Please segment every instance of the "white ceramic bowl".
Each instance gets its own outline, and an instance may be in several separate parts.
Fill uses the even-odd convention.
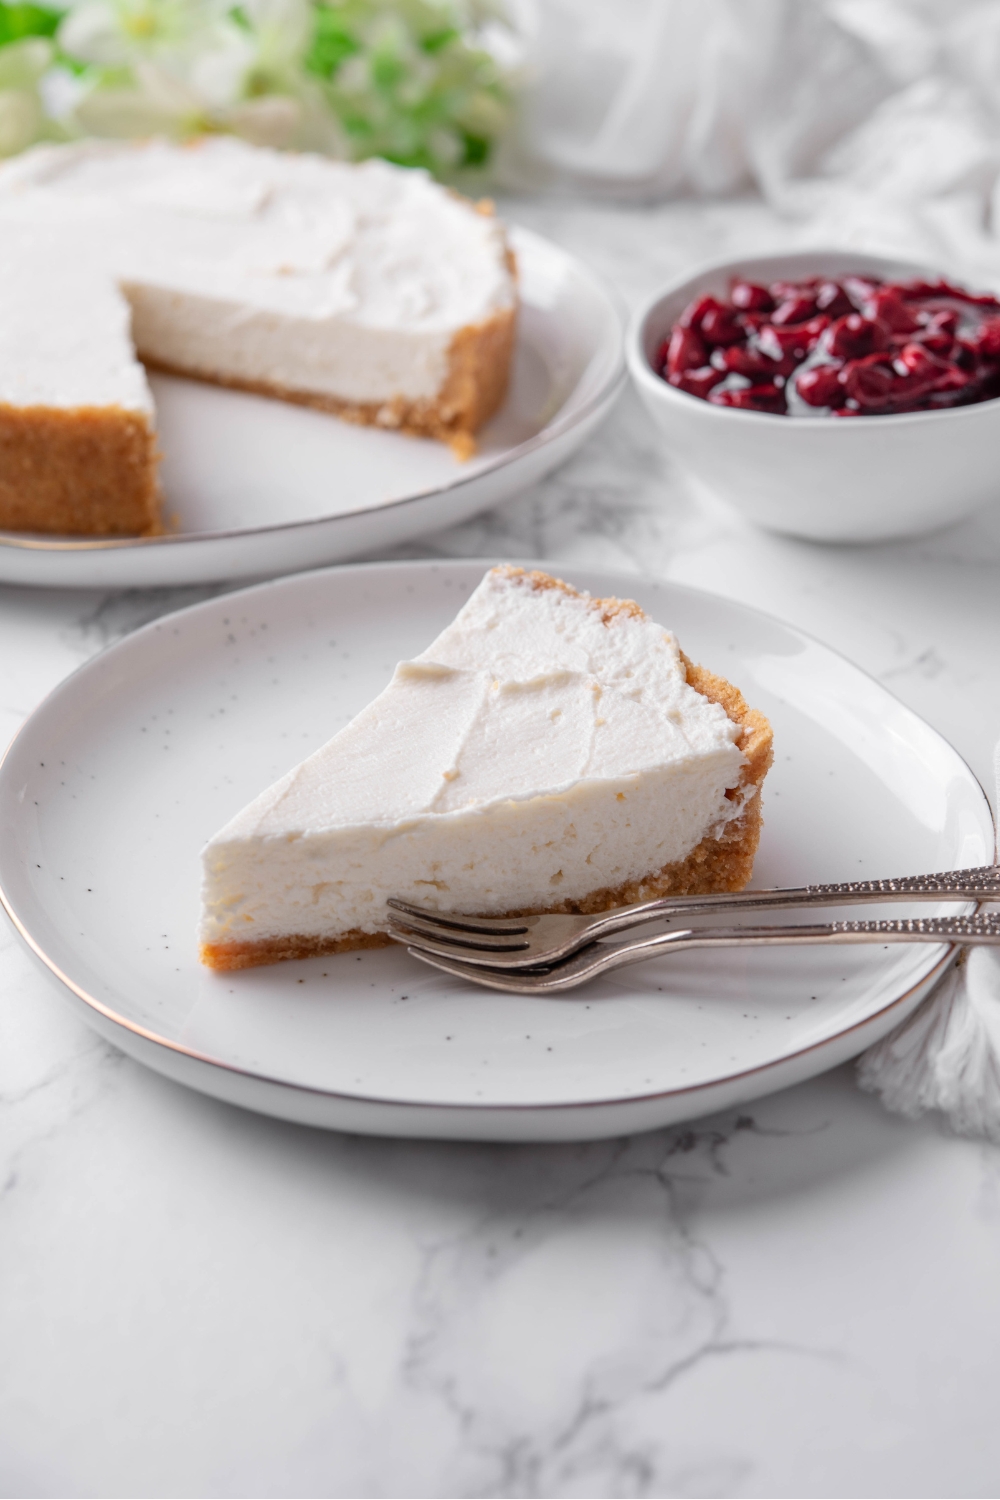
[[[765,284],[775,279],[870,272],[885,279],[942,274],[919,264],[847,250],[812,250],[794,254],[748,257],[707,267],[657,293],[632,317],[627,353],[630,372],[645,403],[683,467],[720,498],[763,527],[796,536],[825,541],[866,542],[917,534],[950,524],[1000,495],[1000,399],[950,410],[870,417],[847,421],[824,418],[792,418],[715,406],[671,386],[653,370],[652,360],[685,305],[702,293],[727,296],[731,277],[738,274]]]

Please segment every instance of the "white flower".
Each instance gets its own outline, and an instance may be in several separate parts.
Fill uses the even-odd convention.
[[[300,75],[301,61],[312,35],[313,21],[311,0],[245,0],[243,10],[249,23],[255,46],[254,71],[262,78],[291,82]]]
[[[90,86],[74,111],[76,125],[85,132],[118,137],[154,133],[184,135],[220,127],[216,119],[243,98],[244,82],[256,54],[252,38],[230,15],[223,0],[80,0],[62,21],[58,36],[60,47],[76,61],[91,64]]]
[[[261,144],[292,145],[304,136],[315,139],[317,107],[301,68],[301,58],[312,31],[311,0],[247,0],[237,19],[226,0],[78,0],[59,28],[59,43],[68,56],[91,66],[90,86],[73,113],[77,127],[88,133],[118,137],[156,133],[183,136],[207,130],[232,130]]]
[[[200,101],[182,82],[154,64],[139,64],[135,70],[135,82],[127,87],[94,87],[82,97],[74,112],[74,124],[85,134],[124,139],[154,135],[184,136],[204,127]]]
[[[68,12],[59,27],[58,40],[64,52],[78,61],[113,68],[128,67],[138,60],[171,54],[190,55],[204,47],[211,34],[228,16],[223,0],[79,0]]]
[[[0,47],[0,157],[15,154],[46,136],[49,130],[39,89],[39,81],[51,62],[53,48],[42,38],[32,37]]]
[[[73,111],[75,128],[87,134],[122,139],[155,134],[183,138],[206,132],[231,132],[258,145],[280,148],[294,146],[345,155],[339,131],[314,83],[297,75],[293,65],[294,52],[287,33],[279,32],[275,12],[289,9],[288,0],[272,0],[260,34],[224,19],[202,34],[201,49],[188,51],[175,43],[144,47],[145,56],[133,59],[120,81],[95,75]]]
[[[204,48],[188,60],[180,72],[193,93],[208,111],[215,112],[227,109],[243,97],[245,80],[254,62],[254,49],[251,38],[240,28],[230,24],[218,26],[207,40]]]

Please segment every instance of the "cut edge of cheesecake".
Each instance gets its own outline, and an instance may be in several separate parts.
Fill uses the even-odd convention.
[[[759,711],[749,708],[741,692],[727,680],[694,663],[681,651],[687,683],[699,694],[722,707],[730,721],[741,728],[737,746],[745,757],[739,783],[726,797],[745,797],[743,809],[719,835],[708,835],[681,861],[673,862],[642,878],[593,892],[581,899],[492,916],[536,915],[566,913],[590,914],[665,896],[740,891],[751,878],[763,820],[760,789],[773,760],[773,733],[768,719]],[[387,946],[393,941],[384,933],[369,933],[354,929],[331,937],[293,934],[247,942],[203,943],[200,947],[200,960],[213,970],[230,971],[284,961]],[[536,589],[557,589],[585,601],[600,614],[606,626],[619,615],[648,618],[636,601],[611,597],[593,599],[546,573],[507,566],[499,571]]]
[[[475,434],[501,406],[508,389],[516,329],[517,306],[501,310],[479,324],[464,326],[454,334],[448,353],[448,372],[440,389],[433,398],[414,400],[399,395],[383,402],[357,402],[319,393],[292,389],[274,382],[245,380],[222,373],[166,362],[138,351],[147,369],[324,411],[350,423],[443,441],[458,458],[467,459],[476,452]]]

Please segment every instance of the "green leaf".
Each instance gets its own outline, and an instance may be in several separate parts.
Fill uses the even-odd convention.
[[[344,17],[336,13],[330,5],[321,3],[314,6],[315,20],[314,33],[304,62],[308,70],[323,78],[331,79],[346,59],[362,50],[361,41],[349,28]]]
[[[372,80],[376,87],[389,92],[407,77],[406,65],[401,58],[387,50],[376,52],[371,58],[370,67]]]
[[[461,35],[456,27],[450,27],[425,36],[420,39],[420,45],[425,52],[432,54],[440,51],[450,43],[459,39]]]
[[[62,12],[42,6],[17,0],[17,3],[8,3],[4,0],[0,0],[0,46],[32,36],[49,37],[53,36],[62,18]]]
[[[472,167],[481,167],[487,163],[491,154],[492,142],[487,138],[475,135],[467,131],[461,132],[464,147],[463,166]]]

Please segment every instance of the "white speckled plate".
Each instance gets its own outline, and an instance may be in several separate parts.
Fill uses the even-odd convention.
[[[316,572],[249,589],[166,617],[126,638],[68,678],[27,721],[0,766],[0,897],[28,943],[98,1030],[145,1063],[187,1084],[251,1108],[311,1123],[364,1132],[495,1139],[583,1138],[648,1128],[747,1100],[835,1065],[884,1034],[916,1004],[949,960],[949,949],[928,946],[690,953],[636,966],[561,999],[524,999],[466,987],[392,949],[298,962],[223,976],[199,967],[195,942],[201,845],[244,802],[331,735],[384,686],[396,661],[421,650],[454,614],[487,565],[468,563],[374,565]],[[989,863],[993,830],[987,801],[972,773],[943,739],[879,685],[830,649],[761,614],[696,590],[574,569],[570,581],[595,593],[630,595],[677,634],[689,654],[735,681],[773,721],[777,758],[765,788],[766,822],[755,879],[764,885],[895,875]]]
[[[191,381],[153,375],[167,514],[172,532],[157,538],[85,539],[0,532],[0,581],[51,586],[120,587],[190,584],[214,579],[268,576],[361,555],[461,521],[532,484],[568,457],[607,414],[624,382],[622,319],[606,289],[580,262],[560,248],[527,230],[515,229],[510,236],[518,258],[521,310],[510,393],[502,409],[480,434],[478,455],[462,464],[439,442],[349,424],[325,413]]]

